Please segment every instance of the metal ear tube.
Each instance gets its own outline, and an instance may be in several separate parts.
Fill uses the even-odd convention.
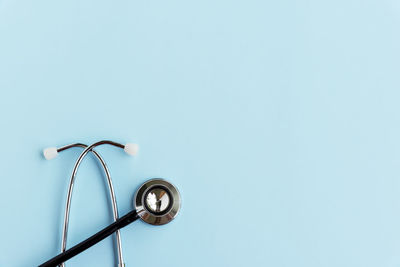
[[[105,162],[98,152],[91,150],[91,151],[95,156],[102,166],[104,172],[107,180],[108,190],[112,208],[113,215],[113,219],[115,222],[118,218],[118,211],[114,188],[109,170]],[[68,196],[68,200],[65,207],[65,213],[63,225],[62,241],[61,246],[61,252],[65,252],[67,240],[69,221],[69,212],[71,203],[72,193],[73,186],[74,180],[71,179],[69,186]],[[58,153],[75,147],[80,147],[85,149],[89,146],[81,143],[75,143],[58,148],[54,147],[44,149],[43,151],[44,157],[48,160],[52,159],[58,156]],[[117,250],[118,257],[117,258],[117,267],[123,267],[125,266],[123,258],[122,249],[122,244],[120,231],[118,230],[116,233],[115,246]],[[66,265],[62,262],[60,266],[64,267]]]

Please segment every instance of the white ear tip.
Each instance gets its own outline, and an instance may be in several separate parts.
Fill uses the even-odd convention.
[[[134,156],[138,153],[139,148],[138,144],[131,143],[127,143],[124,147],[124,151],[128,154]]]
[[[49,147],[51,148],[47,148],[43,150],[43,154],[46,159],[46,160],[50,160],[56,157],[57,157],[58,153],[57,148],[55,147]]]

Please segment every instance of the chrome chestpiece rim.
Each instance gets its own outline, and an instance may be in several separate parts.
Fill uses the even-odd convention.
[[[162,225],[168,223],[176,217],[179,211],[181,203],[180,195],[177,189],[171,184],[165,180],[157,178],[158,179],[152,179],[146,182],[140,187],[135,196],[134,203],[137,212],[144,222],[154,225]]]

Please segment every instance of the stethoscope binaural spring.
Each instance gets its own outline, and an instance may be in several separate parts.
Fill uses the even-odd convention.
[[[54,266],[59,265],[65,267],[64,262],[105,238],[115,232],[116,234],[116,244],[118,255],[117,266],[121,267],[125,266],[122,254],[122,250],[121,239],[119,229],[140,218],[149,224],[158,225],[166,224],[175,218],[179,211],[180,207],[180,195],[177,189],[171,184],[163,179],[152,179],[144,183],[139,189],[135,195],[134,200],[134,205],[135,209],[119,219],[115,194],[109,170],[101,156],[94,149],[95,147],[106,144],[122,148],[127,154],[136,155],[138,148],[137,144],[128,144],[124,145],[111,141],[104,140],[93,144],[89,146],[79,143],[73,144],[58,148],[53,147],[44,150],[44,155],[46,159],[51,159],[57,156],[58,152],[74,147],[81,147],[85,148],[78,158],[73,169],[70,180],[65,208],[61,249],[61,254],[60,254],[39,266]],[[75,246],[67,250],[66,249],[70,208],[74,183],[78,169],[82,161],[90,151],[93,153],[101,164],[106,175],[113,212],[113,223],[96,234]]]

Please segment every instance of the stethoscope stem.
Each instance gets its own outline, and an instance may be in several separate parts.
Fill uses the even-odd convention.
[[[62,253],[56,256],[44,263],[38,266],[41,267],[54,267],[66,261],[87,249],[109,236],[118,230],[135,221],[140,217],[135,209],[127,214],[117,220],[97,233]]]

